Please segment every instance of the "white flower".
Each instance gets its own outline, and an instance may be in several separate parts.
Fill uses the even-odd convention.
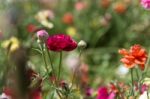
[[[120,65],[118,69],[117,68],[117,73],[120,77],[124,77],[129,71],[130,70],[123,65]]]
[[[142,95],[140,95],[139,99],[149,99],[150,98],[150,94],[148,92],[148,95],[146,90]]]
[[[0,96],[0,99],[10,99],[12,98],[8,96],[4,93],[3,92]]]

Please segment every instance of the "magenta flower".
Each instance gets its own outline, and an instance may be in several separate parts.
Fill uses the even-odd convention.
[[[150,0],[141,0],[141,4],[145,9],[150,10]]]
[[[106,87],[102,87],[98,89],[98,92],[97,99],[108,99],[109,95],[108,93],[108,89]]]
[[[45,30],[40,30],[38,31],[37,32],[37,36],[40,41],[45,42],[47,39],[49,35],[48,34]]]
[[[48,49],[54,51],[59,51],[57,52],[62,51],[71,51],[75,49],[77,47],[77,43],[69,36],[64,34],[58,34],[50,36],[49,36],[46,43]]]

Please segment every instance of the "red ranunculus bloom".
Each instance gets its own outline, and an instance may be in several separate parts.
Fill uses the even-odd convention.
[[[123,62],[127,68],[133,68],[136,66],[134,65],[139,65],[140,69],[143,70],[144,70],[146,61],[148,56],[146,50],[139,45],[137,44],[133,46],[132,46],[129,51],[125,49],[123,49],[119,50],[119,53],[124,56],[121,60],[122,64]]]
[[[49,36],[46,43],[48,49],[54,51],[71,51],[77,47],[77,43],[69,36],[64,34],[57,34],[55,35]]]

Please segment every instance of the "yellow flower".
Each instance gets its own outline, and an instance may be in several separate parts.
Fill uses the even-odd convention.
[[[11,51],[9,52],[12,52],[19,48],[20,42],[19,44],[19,40],[15,37],[12,37],[8,40],[6,40],[2,42],[1,46],[6,49],[10,46],[9,50]]]
[[[150,78],[145,78],[143,83],[147,85],[150,85]]]
[[[77,33],[76,29],[73,27],[69,27],[66,29],[66,33],[71,36],[72,36],[72,37],[76,35]]]

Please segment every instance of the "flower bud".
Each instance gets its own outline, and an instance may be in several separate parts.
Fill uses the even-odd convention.
[[[87,45],[85,41],[83,40],[82,40],[78,43],[78,47],[83,48],[85,48]]]
[[[42,42],[45,42],[49,35],[48,34],[45,30],[39,30],[38,32],[37,30],[37,35],[38,39]]]

